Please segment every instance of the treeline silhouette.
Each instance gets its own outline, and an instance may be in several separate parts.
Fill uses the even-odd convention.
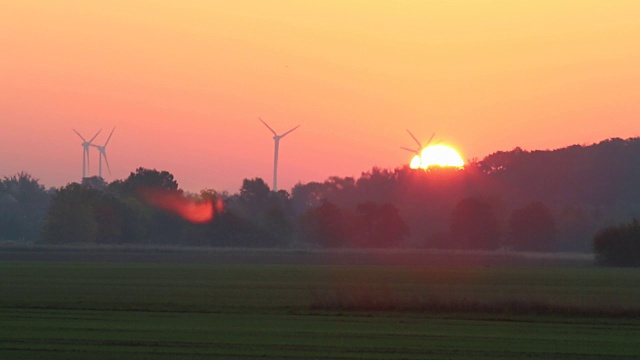
[[[170,172],[139,168],[125,179],[107,183],[97,177],[84,179],[82,184],[73,183],[59,189],[46,189],[28,174],[22,173],[4,179],[0,184],[0,239],[62,243],[134,243],[250,247],[418,247],[452,249],[509,249],[529,251],[592,251],[594,234],[602,229],[640,216],[640,138],[623,139],[614,138],[588,146],[576,145],[556,150],[526,151],[519,148],[494,153],[481,160],[472,160],[463,169],[443,168],[416,171],[406,167],[391,170],[374,168],[358,177],[331,177],[323,182],[298,183],[290,191],[273,192],[261,178],[245,179],[238,193],[232,194],[206,189],[195,195],[183,192]],[[141,190],[151,188],[171,192],[196,203],[208,201],[221,204],[210,223],[194,224],[149,204],[141,194]]]

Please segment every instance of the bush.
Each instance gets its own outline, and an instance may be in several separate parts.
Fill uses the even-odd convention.
[[[602,265],[619,266],[640,266],[640,224],[637,219],[633,219],[630,223],[607,227],[601,230],[595,235],[593,243],[597,261]]]

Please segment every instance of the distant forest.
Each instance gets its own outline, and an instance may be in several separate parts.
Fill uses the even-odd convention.
[[[97,177],[84,179],[83,184],[73,183],[57,189],[47,189],[25,172],[6,177],[0,183],[0,240],[59,244],[76,243],[111,244],[163,244],[197,246],[248,247],[377,247],[410,247],[452,249],[507,249],[529,251],[592,251],[594,235],[601,229],[640,217],[640,138],[621,139],[615,138],[587,146],[576,145],[556,150],[528,151],[519,148],[494,153],[481,160],[471,160],[463,169],[433,168],[423,171],[404,167],[393,170],[374,168],[358,177],[331,177],[323,182],[298,183],[290,191],[273,192],[261,178],[245,179],[238,193],[231,194],[206,188],[197,194],[183,192],[170,172],[139,168],[124,179],[108,183]],[[150,189],[172,194],[194,204],[213,203],[214,218],[207,223],[193,223],[153,205],[145,196]]]

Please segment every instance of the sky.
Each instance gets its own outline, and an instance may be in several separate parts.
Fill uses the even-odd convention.
[[[425,141],[435,132],[434,140],[455,147],[464,159],[480,159],[496,151],[521,147],[527,150],[559,148],[575,144],[592,144],[611,137],[626,138],[640,136],[640,1],[608,0],[460,0],[434,1],[317,0],[235,0],[117,0],[101,1],[69,0],[0,0],[0,177],[26,171],[48,187],[79,181],[82,175],[82,142],[73,129],[89,138],[102,129],[95,142],[102,145],[112,128],[116,128],[107,150],[112,173],[103,175],[107,181],[125,178],[138,167],[170,171],[183,189],[196,192],[204,188],[237,192],[245,178],[260,177],[272,183],[274,141],[259,117],[280,133],[302,125],[280,141],[278,188],[289,189],[298,182],[323,181],[331,176],[357,176],[375,166],[390,169],[409,164],[412,154],[399,148],[415,146],[406,129]],[[89,175],[97,175],[98,151],[91,151]]]

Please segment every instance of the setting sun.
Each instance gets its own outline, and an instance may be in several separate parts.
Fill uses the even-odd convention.
[[[446,167],[464,167],[464,162],[455,149],[445,145],[434,145],[423,149],[420,156],[416,155],[411,161],[410,166],[413,169],[426,169],[433,166]]]

